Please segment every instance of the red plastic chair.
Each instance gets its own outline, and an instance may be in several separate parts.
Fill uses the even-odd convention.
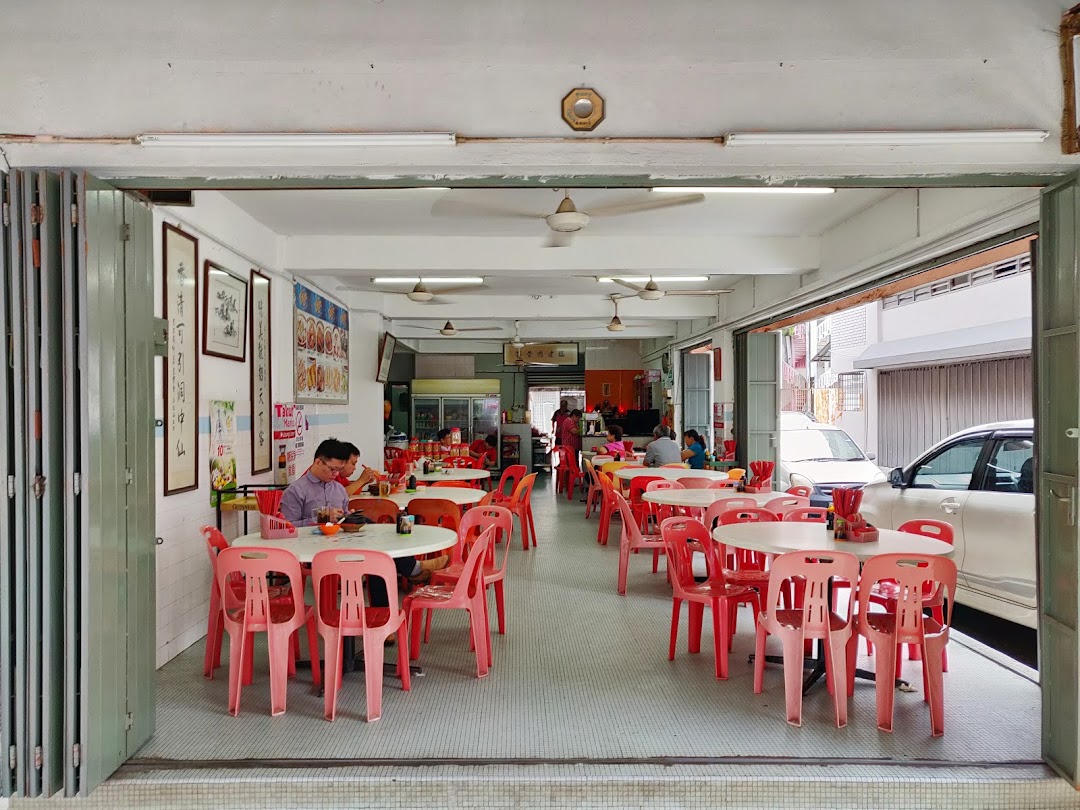
[[[526,475],[528,471],[525,465],[517,464],[507,467],[503,472],[497,488],[492,490],[493,498],[493,503],[503,505],[510,500],[520,480]]]
[[[753,498],[745,497],[718,499],[705,510],[703,522],[711,531],[720,523],[720,516],[726,512],[733,511],[753,509],[757,508],[757,502]]]
[[[614,493],[614,501],[622,519],[622,529],[620,535],[620,544],[617,591],[621,595],[626,596],[626,591],[629,559],[631,552],[640,549],[648,549],[653,551],[653,573],[657,573],[659,556],[664,551],[664,544],[659,535],[643,535],[633,517],[631,508],[625,499],[619,493]]]
[[[774,513],[782,520],[785,514],[792,509],[810,508],[810,501],[808,497],[789,495],[785,495],[769,500],[763,508]]]
[[[408,618],[410,634],[410,657],[415,660],[419,659],[421,622],[417,611],[451,609],[465,609],[469,614],[471,640],[476,654],[478,678],[487,677],[492,660],[492,649],[487,617],[483,568],[483,562],[493,541],[495,527],[490,527],[473,544],[460,576],[454,584],[431,584],[415,589],[405,597],[402,607]]]
[[[839,729],[847,725],[848,674],[848,649],[852,636],[852,601],[848,600],[843,614],[837,613],[830,599],[831,582],[836,578],[855,583],[859,575],[859,562],[855,556],[846,552],[798,552],[779,555],[773,560],[767,597],[758,615],[756,626],[756,646],[754,674],[754,693],[761,694],[763,687],[766,635],[776,635],[781,639],[783,650],[787,721],[793,726],[801,726],[804,652],[807,641],[817,639],[824,644],[827,680],[834,702],[836,724]],[[779,608],[781,593],[785,599],[795,581],[799,583],[798,598],[801,603],[790,609]]]
[[[828,509],[823,507],[803,507],[789,510],[783,515],[782,520],[785,522],[808,522],[825,523],[827,520]]]
[[[579,468],[576,457],[576,451],[569,448],[563,448],[563,462],[559,469],[568,500],[572,500],[574,490],[580,485],[583,494],[585,490],[586,474]]]
[[[614,497],[617,491],[613,478],[609,473],[601,471],[596,475],[601,488],[602,495],[600,509],[600,516],[597,537],[597,542],[603,545],[607,545],[609,539],[611,519],[616,509]]]
[[[689,631],[688,652],[700,653],[700,640],[704,607],[709,606],[712,612],[716,674],[717,679],[728,679],[728,658],[732,643],[733,619],[739,603],[747,602],[756,608],[759,597],[748,588],[734,585],[726,580],[717,547],[704,525],[694,519],[677,517],[665,520],[661,527],[661,533],[666,551],[673,591],[673,604],[669,648],[669,660],[674,660],[682,601],[689,603]],[[708,580],[703,583],[696,582],[692,564],[692,552],[696,545],[704,549],[708,568]]]
[[[598,477],[597,479],[598,472],[591,460],[587,459],[584,462],[584,470],[588,484],[588,489],[586,497],[586,502],[585,517],[588,519],[595,508],[599,512],[600,503],[602,496],[602,490]]]
[[[647,489],[649,483],[654,481],[665,480],[662,476],[640,475],[630,479],[629,496],[629,504],[635,519],[639,527],[643,532],[648,530],[647,522],[649,511],[647,502],[643,501],[642,496]]]
[[[642,499],[646,509],[646,526],[650,521],[655,527],[658,534],[661,522],[665,519],[676,516],[676,506],[654,503],[654,502]],[[681,490],[686,489],[679,481],[662,480],[651,480],[646,487],[646,493],[668,490]]]
[[[948,643],[957,579],[956,564],[944,557],[901,554],[886,554],[870,558],[864,565],[858,591],[859,610],[855,626],[858,633],[874,643],[876,650],[876,684],[878,729],[892,732],[895,689],[893,674],[899,645],[914,644],[920,646],[923,662],[924,699],[929,703],[932,735],[941,736],[944,730],[944,702],[941,654]],[[891,613],[871,612],[871,594],[875,585],[888,580],[896,581],[898,589],[896,611]],[[924,614],[924,586],[929,581],[933,589],[942,588],[945,608],[942,621]],[[850,695],[854,688],[854,663],[857,647],[853,640],[848,646],[848,686]]]
[[[342,639],[347,636],[362,637],[365,666],[367,721],[372,722],[381,718],[384,646],[387,637],[400,630],[402,640],[407,636],[406,614],[398,608],[397,575],[394,560],[382,552],[349,549],[321,551],[312,560],[312,578],[316,597],[318,633],[323,637],[325,656],[324,717],[331,722],[335,719],[338,694],[342,684]],[[364,600],[364,578],[376,577],[384,580],[390,607],[368,607]],[[397,676],[401,679],[403,691],[410,691],[410,673],[406,647],[404,641],[398,645]]]
[[[492,586],[495,593],[499,633],[505,635],[505,607],[504,586],[509,556],[509,538],[513,530],[513,514],[505,506],[483,505],[472,508],[463,516],[459,530],[459,540],[453,551],[449,565],[445,569],[432,573],[432,584],[456,583],[463,573],[468,555],[476,539],[489,528],[494,527],[496,532],[483,565],[484,587]],[[495,546],[505,537],[506,541],[501,561],[497,561]],[[424,637],[425,642],[430,640],[431,615],[428,611]]]
[[[730,583],[755,589],[760,593],[765,593],[769,589],[770,573],[767,569],[769,555],[763,553],[741,548],[730,549],[730,556],[733,562],[733,568],[725,570],[725,575]],[[719,515],[719,524],[724,525],[751,522],[776,522],[779,518],[772,512],[765,509],[740,507],[726,510]],[[725,547],[724,559],[729,557],[728,551]]]
[[[728,479],[711,480],[707,479],[700,479],[702,480],[706,480],[708,484],[707,489],[718,489],[737,488],[738,484],[738,480],[728,478]]]
[[[735,440],[725,440],[723,443],[724,451],[720,459],[724,461],[734,460],[736,447],[737,445]]]
[[[692,477],[687,476],[676,480],[686,489],[708,489],[713,482],[709,479],[706,478]]]
[[[796,496],[809,498],[812,494],[812,488],[805,486],[791,486],[786,491],[787,494]]]
[[[953,546],[954,540],[953,527],[946,522],[933,519],[916,519],[903,523],[897,530],[934,538]],[[881,581],[872,589],[869,597],[872,603],[884,607],[886,611],[895,613],[899,589],[898,583],[889,581]],[[931,615],[939,622],[944,622],[942,588],[932,588],[930,583],[925,583],[923,593],[924,606],[931,610]],[[909,645],[908,652],[909,660],[919,660],[921,656],[919,648],[915,645]],[[947,650],[942,650],[942,672],[948,672]],[[902,658],[897,656],[896,677],[900,678],[902,674]],[[873,645],[868,639],[866,643],[868,656],[873,654]]]
[[[770,510],[756,507],[750,508],[741,507],[731,508],[729,499],[729,508],[722,512],[719,517],[721,525],[729,525],[738,523],[757,522],[778,522],[778,516]]]
[[[536,473],[531,473],[523,478],[518,484],[510,501],[504,504],[518,519],[521,530],[523,549],[529,550],[530,536],[532,547],[537,545],[535,522],[531,505],[531,496],[537,475]]]
[[[304,606],[301,567],[295,556],[284,549],[253,548],[228,548],[220,552],[217,559],[217,582],[221,593],[232,592],[232,581],[237,575],[243,579],[243,599],[236,605],[224,605],[224,627],[230,639],[229,690],[229,713],[235,716],[239,713],[242,682],[249,682],[253,664],[254,633],[265,632],[268,638],[271,702],[271,715],[276,716],[285,713],[287,682],[293,653],[292,638],[302,627],[307,626],[313,679],[316,686],[321,683],[314,609]],[[287,605],[271,599],[270,573],[283,574],[288,581],[291,599]]]
[[[458,532],[461,518],[461,508],[452,501],[440,498],[425,498],[411,499],[406,509],[406,513],[415,517],[416,524],[436,526]],[[428,555],[422,555],[422,558],[433,558],[449,552],[450,548]]]
[[[361,510],[365,516],[374,522],[384,524],[396,523],[400,510],[400,506],[392,500],[380,498],[352,498],[349,503],[350,510]]]

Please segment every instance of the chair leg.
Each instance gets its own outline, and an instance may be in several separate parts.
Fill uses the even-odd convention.
[[[654,549],[653,552],[653,570],[652,568],[654,574],[658,572],[659,549]]]
[[[410,649],[410,660],[418,660],[420,655],[420,642],[423,614],[423,609],[411,608],[406,611],[410,632],[410,637],[409,641]]]
[[[537,537],[534,518],[530,505],[527,509],[527,511],[530,528],[532,543],[534,547],[537,545]]]
[[[847,665],[846,673],[847,679],[847,694],[849,698],[854,697],[855,674],[857,666],[857,660],[859,636],[853,629],[852,635],[848,641],[846,649]]]
[[[803,640],[801,632],[786,632],[781,635],[783,649],[786,711],[788,724],[801,727],[802,692],[803,684]]]
[[[398,675],[401,681],[403,691],[411,691],[411,676],[407,646],[407,640],[409,637],[409,631],[408,616],[406,615],[398,629],[398,659],[397,663]]]
[[[629,551],[624,542],[620,542],[618,572],[617,591],[622,597],[626,595],[628,573]]]
[[[422,611],[422,618],[424,622],[424,630],[423,639],[424,643],[429,643],[430,641],[432,621],[433,619],[434,610],[429,609]]]
[[[946,644],[943,637],[939,636],[927,640],[925,644],[924,664],[925,678],[925,687],[929,705],[932,732],[932,736],[941,736],[944,732],[944,701],[942,669],[941,663]]]
[[[209,606],[204,658],[204,677],[213,679],[214,663],[220,656],[221,637],[219,627],[219,619],[221,612],[220,598],[216,594],[217,586],[212,586]]]
[[[363,637],[365,660],[366,722],[372,722],[381,719],[381,705],[382,699],[384,647],[383,640],[368,631]]]
[[[944,625],[944,620],[943,605],[935,605],[931,610],[931,614],[933,617],[939,624]],[[947,646],[942,646],[942,671],[947,674],[948,668]]]
[[[480,633],[480,624],[482,620],[482,610],[475,602],[466,609],[469,615],[471,641],[476,654],[477,666],[477,678],[485,678],[488,674],[488,667],[486,651],[483,638]]]
[[[314,686],[318,687],[322,685],[322,674],[319,657],[318,638],[316,621],[314,611],[313,611],[306,624],[306,630],[308,639],[309,655],[311,662],[311,669],[313,682]]]
[[[504,636],[506,631],[505,614],[504,585],[504,580],[499,579],[493,583],[496,605],[498,622],[499,634]]]
[[[286,711],[286,705],[288,674],[288,657],[290,653],[291,636],[276,632],[272,626],[267,634],[269,658],[271,705],[271,716],[282,716]]]
[[[897,644],[890,637],[886,643],[876,645],[876,665],[875,670],[878,676],[876,680],[877,718],[877,725],[880,730],[891,732],[893,728],[893,718],[895,687],[894,678],[889,676],[895,674],[895,661],[898,657]]]
[[[844,728],[847,724],[847,639],[837,634],[822,640],[826,657],[826,668],[831,680],[836,723],[838,728]]]
[[[675,657],[678,629],[680,619],[681,601],[679,598],[673,598],[673,602],[669,648],[669,661],[673,661]]]
[[[247,657],[246,643],[248,634],[241,629],[235,633],[230,632],[229,695],[228,710],[230,715],[237,716],[239,712],[242,687],[244,680]]]
[[[334,721],[336,716],[336,706],[338,691],[340,687],[340,675],[342,667],[342,643],[339,637],[332,638],[324,638],[324,653],[325,657],[324,670],[325,677],[324,692],[324,718],[329,721]]]
[[[243,679],[244,685],[251,685],[253,682],[253,666],[254,644],[254,634],[248,633],[245,639],[245,655],[243,669]]]
[[[716,678],[720,680],[727,680],[729,665],[729,649],[727,629],[729,625],[728,613],[730,609],[729,601],[725,599],[715,600],[711,606],[714,640],[715,668]]]
[[[763,690],[763,683],[767,632],[765,628],[757,618],[755,618],[756,631],[755,648],[754,673],[754,694],[761,694]]]
[[[704,608],[704,604],[700,602],[695,602],[691,601],[688,606],[689,614],[689,630],[688,653],[700,653],[700,642],[701,638]]]

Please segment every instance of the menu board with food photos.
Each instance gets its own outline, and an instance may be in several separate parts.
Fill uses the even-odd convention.
[[[348,308],[298,280],[294,285],[295,342],[295,401],[307,403],[347,404],[349,399],[349,313]]]

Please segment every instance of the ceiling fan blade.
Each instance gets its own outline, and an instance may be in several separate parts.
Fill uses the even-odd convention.
[[[665,295],[690,296],[715,295],[728,294],[735,291],[731,289],[723,289],[719,290],[666,290]]]
[[[512,209],[496,205],[456,199],[447,196],[440,199],[433,204],[431,210],[431,215],[437,217],[463,219],[488,219],[492,218],[511,219],[543,219],[546,214],[541,214]]]
[[[435,327],[415,325],[405,325],[404,324],[405,328],[429,331],[441,332],[444,327]]]
[[[590,217],[599,217],[620,215],[680,206],[704,202],[706,196],[702,194],[685,194],[687,195],[658,196],[657,198],[636,202],[609,205],[591,209],[587,212]]]
[[[645,287],[621,280],[617,278],[613,278],[614,283],[632,290],[636,293],[642,291]],[[619,296],[620,300],[630,296]]]
[[[569,247],[572,243],[574,234],[571,232],[550,231],[549,234],[542,247],[547,248],[556,248]]]
[[[489,327],[485,328],[462,328],[455,330],[458,332],[483,332],[504,331],[500,328],[496,327]]]
[[[462,286],[447,288],[429,287],[429,291],[437,297],[448,295],[462,294],[478,290],[484,290],[491,289],[485,284]]]

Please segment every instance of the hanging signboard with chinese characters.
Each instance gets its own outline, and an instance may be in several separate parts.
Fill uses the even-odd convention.
[[[163,223],[163,314],[168,324],[168,351],[164,365],[164,495],[170,495],[196,489],[198,485],[198,287],[198,240],[168,223]]]
[[[349,313],[347,307],[317,291],[304,282],[296,281],[294,285],[295,345],[295,367],[296,401],[317,404],[347,404],[349,399]]]
[[[271,368],[270,361],[271,339],[271,283],[269,278],[256,270],[252,270],[250,291],[251,345],[251,444],[252,448],[251,467],[252,475],[268,472],[273,468],[273,444],[272,440],[273,418],[271,395]]]
[[[504,363],[508,365],[534,364],[553,365],[578,365],[578,345],[574,343],[545,343],[527,344],[518,348],[510,343],[505,343],[504,348]]]
[[[216,507],[219,502],[225,502],[234,499],[237,486],[237,465],[235,452],[236,440],[236,418],[235,403],[231,401],[211,400],[209,404],[210,436],[211,507]]]

